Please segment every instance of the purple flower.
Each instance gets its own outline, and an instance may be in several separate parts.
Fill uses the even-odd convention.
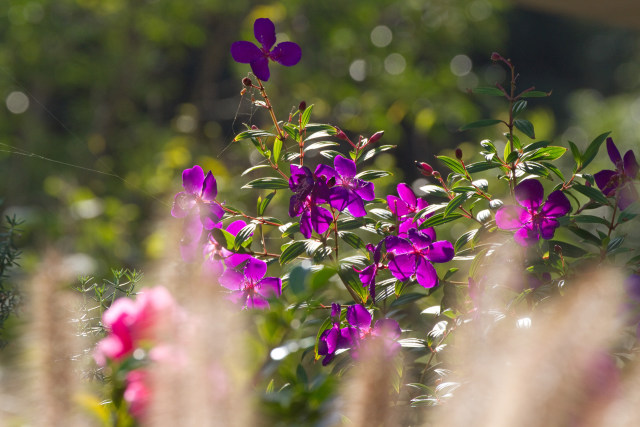
[[[196,165],[194,167],[184,170],[182,175],[184,191],[176,193],[171,213],[174,218],[185,218],[183,239],[180,244],[182,256],[185,261],[193,261],[197,256],[197,251],[203,228],[209,230],[220,227],[220,221],[224,214],[223,209],[216,203],[217,189],[216,181],[210,170],[206,176],[200,166]]]
[[[333,208],[342,211],[346,208],[353,217],[361,217],[367,215],[364,206],[364,200],[369,201],[375,199],[374,187],[373,183],[356,178],[356,166],[354,161],[339,155],[334,158],[334,165],[335,169],[325,165],[319,165],[316,170],[316,175],[323,176],[331,183],[336,183],[330,189],[329,202]]]
[[[354,271],[358,273],[363,286],[369,288],[369,292],[373,302],[375,303],[375,280],[377,273],[377,271],[383,267],[381,260],[381,250],[384,239],[374,247],[371,243],[367,245],[367,250],[373,254],[373,264],[370,265],[361,270],[359,270],[353,267]]]
[[[539,181],[531,179],[522,182],[515,187],[515,196],[517,201],[522,207],[511,205],[501,207],[496,213],[496,223],[499,228],[509,230],[517,229],[514,238],[521,246],[528,246],[537,242],[540,238],[551,239],[559,225],[557,218],[564,216],[571,210],[570,202],[561,191],[554,191],[548,196],[547,201],[543,204],[544,190]]]
[[[301,49],[295,42],[282,42],[273,47],[276,41],[275,27],[272,21],[267,18],[258,18],[254,24],[254,33],[255,37],[261,45],[261,49],[252,42],[244,41],[240,41],[234,42],[231,46],[231,53],[234,60],[240,63],[249,63],[254,74],[257,78],[264,81],[268,81],[270,74],[268,63],[270,59],[285,66],[292,66],[297,64],[301,58]]]
[[[332,327],[322,332],[318,342],[318,355],[324,356],[322,363],[325,366],[332,361],[337,350],[350,348],[357,336],[357,331],[353,328],[350,327],[340,328],[340,317],[341,309],[339,304],[332,303],[332,307],[331,316],[334,320]]]
[[[264,277],[267,270],[267,264],[263,261],[250,257],[242,269],[242,273],[233,269],[227,269],[220,277],[220,284],[224,287],[232,291],[230,298],[231,300],[248,308],[252,308],[265,309],[269,307],[268,298],[275,296],[280,296],[282,291],[282,283],[280,278],[274,277]]]
[[[323,180],[318,179],[311,173],[310,169],[304,166],[292,165],[290,167],[291,174],[289,182],[289,187],[294,193],[290,200],[289,215],[292,217],[300,216],[300,230],[305,238],[310,238],[313,230],[320,234],[324,233],[329,227],[334,218],[330,211],[317,205],[328,202],[329,190],[326,184]]]
[[[433,241],[430,236],[415,229],[408,229],[408,239],[394,236],[390,236],[386,238],[386,244],[387,252],[392,254],[389,263],[389,268],[394,277],[400,280],[409,280],[414,274],[420,285],[426,288],[431,288],[437,286],[439,280],[435,269],[431,262],[442,263],[450,261],[454,256],[454,249],[452,244],[447,241]]]
[[[386,347],[390,353],[394,352],[401,346],[396,342],[401,334],[401,330],[397,322],[392,319],[379,319],[371,328],[372,317],[368,310],[363,306],[359,304],[347,307],[346,319],[349,324],[354,327],[357,332],[357,339],[351,345],[357,348],[369,337],[383,339]],[[357,352],[354,352],[354,356],[357,357]]]
[[[638,174],[639,166],[632,150],[628,150],[622,158],[611,137],[607,139],[607,149],[609,157],[616,167],[616,170],[602,170],[594,175],[595,181],[598,187],[606,197],[612,197],[617,196],[617,205],[622,211],[639,198],[637,191],[634,186],[633,181]]]
[[[251,257],[251,255],[235,253],[223,247],[210,234],[203,250],[204,260],[202,267],[204,273],[211,277],[217,278],[223,271],[225,266],[230,268],[234,268]],[[236,220],[226,227],[225,231],[234,236],[243,228],[247,225],[244,220]]]
[[[424,222],[428,217],[425,217],[414,220],[413,215],[430,204],[422,198],[417,198],[411,188],[406,183],[400,183],[397,187],[398,197],[391,195],[387,196],[387,201],[390,211],[397,216],[400,222],[398,232],[398,236],[407,238],[407,233],[410,228],[416,228]],[[421,231],[430,236],[432,240],[436,240],[435,231],[432,227]]]

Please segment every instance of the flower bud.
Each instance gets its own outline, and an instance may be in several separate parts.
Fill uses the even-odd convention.
[[[337,130],[336,137],[343,140],[348,141],[348,137],[346,135],[341,129],[337,128],[335,129]]]
[[[557,254],[561,255],[562,253],[562,249],[560,245],[556,244],[555,246],[554,244],[554,252]]]
[[[259,128],[255,125],[252,125],[251,128],[252,130],[256,130]]]
[[[384,132],[385,131],[379,131],[375,133],[369,138],[369,144],[373,144],[375,143],[383,136]]]
[[[250,78],[246,77],[242,79],[242,81],[243,85],[247,87],[251,87],[253,84]]]
[[[491,55],[491,60],[496,62],[502,59],[502,56],[496,52],[493,52]]]
[[[303,101],[301,101],[298,108],[301,113],[305,111],[307,106],[306,107],[306,103],[303,99]]]
[[[416,165],[420,171],[424,176],[430,176],[432,175],[434,171],[432,167],[428,164],[424,162],[417,162],[416,160]]]
[[[458,160],[460,160],[462,159],[463,153],[461,149],[459,148],[458,147],[455,151],[455,155]]]
[[[441,177],[440,173],[437,171],[433,171],[432,175],[437,179],[440,179]]]

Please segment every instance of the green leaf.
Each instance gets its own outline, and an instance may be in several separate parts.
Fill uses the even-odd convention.
[[[609,225],[609,221],[601,217],[590,215],[576,215],[578,216],[573,216],[572,215],[571,220],[576,222],[577,223],[593,223],[600,224],[604,225],[608,227]]]
[[[382,219],[389,220],[393,219],[393,213],[390,211],[386,209],[379,208],[375,208],[368,211],[371,213],[377,216]]]
[[[482,265],[486,255],[489,250],[490,249],[486,248],[478,252],[478,253],[474,258],[469,269],[469,277],[473,278],[476,282],[480,280],[478,276],[478,272],[481,265]]]
[[[563,181],[565,181],[564,175],[562,173],[559,168],[558,169],[555,165],[545,162],[541,162],[542,165],[546,168],[551,171]]]
[[[462,193],[451,199],[444,210],[443,215],[444,218],[448,217],[453,211],[454,211],[468,199],[468,197],[467,193]]]
[[[526,109],[527,105],[527,101],[525,100],[519,100],[514,103],[512,110],[514,119],[519,114]]]
[[[490,152],[497,153],[497,150],[495,146],[491,140],[485,139],[480,142],[480,145],[484,148]]]
[[[523,153],[526,153],[534,151],[540,148],[544,148],[548,146],[549,145],[549,141],[544,140],[540,140],[529,144],[524,147],[523,149]]]
[[[535,133],[533,125],[530,121],[523,119],[516,119],[514,122],[515,127],[526,135],[531,139],[535,139]]]
[[[541,148],[536,151],[529,157],[527,157],[527,160],[545,160],[549,161],[557,159],[561,157],[567,150],[566,148],[558,146],[550,146],[545,148]]]
[[[300,231],[298,222],[290,222],[279,227],[279,231],[283,232],[282,237],[284,237],[293,238],[295,233]]]
[[[242,188],[270,189],[272,190],[283,189],[289,189],[289,183],[285,179],[278,177],[264,177],[251,181],[243,186]]]
[[[235,240],[236,236],[233,235],[225,230],[217,228],[214,228],[210,233],[216,242],[222,247],[228,250],[233,251],[235,246]]]
[[[247,130],[240,133],[234,138],[233,142],[236,142],[245,139],[254,137],[275,137],[276,135],[272,133],[260,129],[257,129],[253,130]]]
[[[514,134],[510,136],[511,138],[512,137],[515,149],[520,150],[522,149],[522,145],[517,135]],[[508,134],[507,134],[508,138],[509,136]]]
[[[394,145],[383,145],[378,147],[377,147],[370,150],[364,153],[364,155],[357,160],[356,163],[361,163],[369,159],[382,152],[394,149],[397,147]]]
[[[585,249],[566,242],[555,240],[549,240],[549,246],[550,252],[553,251],[554,246],[557,245],[561,247],[563,256],[566,257],[577,258],[581,257],[587,253]]]
[[[326,132],[329,136],[334,136],[337,132],[336,128],[333,125],[325,124],[309,123],[306,127],[307,134],[308,133],[314,133],[322,131]]]
[[[505,93],[501,90],[496,87],[477,87],[472,89],[472,93],[484,95],[497,96],[505,97]]]
[[[274,163],[277,165],[280,159],[282,150],[283,142],[279,137],[277,137],[274,142],[273,149],[273,153]]]
[[[249,168],[242,172],[241,176],[243,176],[255,170],[263,168],[268,168],[271,166],[267,164],[261,164],[259,165],[253,166]]]
[[[549,176],[549,171],[543,166],[539,163],[532,161],[526,161],[517,166],[521,169],[530,174],[539,175],[537,176],[545,177]]]
[[[310,120],[312,110],[313,110],[314,105],[313,104],[308,106],[307,107],[303,113],[302,112],[301,119],[300,127],[303,131],[305,129]]]
[[[468,242],[472,240],[475,235],[478,231],[478,229],[476,229],[468,231],[460,236],[456,241],[454,245],[454,250],[456,253],[460,251],[461,248],[465,246]]]
[[[391,173],[386,171],[380,170],[368,170],[360,173],[355,176],[356,178],[361,179],[366,181],[370,181],[376,179],[392,175]]]
[[[454,172],[462,175],[466,175],[465,170],[461,163],[458,160],[451,158],[447,156],[435,156],[444,163],[448,168]]]
[[[466,165],[466,169],[468,173],[472,174],[473,173],[484,171],[496,168],[500,166],[500,164],[496,162],[477,162],[470,164]]]
[[[587,148],[582,158],[582,165],[581,170],[587,167],[595,157],[597,154],[601,145],[606,139],[611,132],[605,132],[594,139]]]
[[[429,184],[431,185],[427,185],[420,187],[419,188],[419,189],[428,195],[433,195],[439,197],[446,198],[448,197],[446,192],[442,187],[435,185],[433,185]]]
[[[607,205],[609,204],[607,197],[602,194],[599,190],[593,187],[588,187],[581,184],[576,183],[572,185],[573,190],[574,189],[593,200],[600,203]]]
[[[322,150],[324,151],[320,151],[320,153],[322,156],[331,160],[333,160],[336,156],[341,155],[343,154],[339,152],[334,150]]]
[[[283,123],[282,128],[290,137],[296,141],[298,141],[300,134],[298,129],[297,126],[291,123]]]
[[[521,98],[526,98],[543,97],[547,97],[551,95],[551,92],[533,91],[528,91],[530,92],[522,93],[516,97]]]
[[[257,210],[258,216],[263,216],[266,209],[269,204],[275,195],[277,191],[273,191],[273,192],[268,194],[264,199],[258,199],[258,203]]]
[[[235,237],[233,245],[236,249],[240,247],[251,238],[251,236],[254,232],[257,225],[253,222],[248,224],[239,231]]]
[[[357,275],[349,263],[340,262],[340,269],[338,274],[342,281],[354,291],[354,293],[360,297],[361,301],[354,301],[357,303],[365,303],[368,297],[368,292],[367,288],[363,287]]]
[[[321,149],[332,146],[338,146],[339,144],[335,142],[329,141],[318,141],[320,142],[316,142],[309,145],[304,148],[304,152]]]
[[[279,259],[280,264],[283,265],[295,259],[306,251],[306,241],[295,241],[287,246],[283,251]]]
[[[289,289],[291,289],[295,295],[300,296],[305,292],[307,278],[310,273],[310,269],[298,265],[293,268],[289,274],[289,279],[288,281],[289,285]]]
[[[578,147],[577,148],[576,144],[571,141],[567,141],[570,147],[573,158],[577,166],[576,170],[581,169],[582,163],[582,157]]]
[[[430,227],[434,227],[442,224],[456,220],[464,216],[459,213],[455,212],[451,212],[446,218],[443,213],[436,214],[427,219],[423,224],[421,224],[419,228],[422,229]]]
[[[364,241],[360,237],[354,233],[346,231],[339,231],[338,234],[341,239],[351,246],[356,249],[365,250],[366,252],[366,245]]]
[[[427,296],[425,294],[417,293],[408,293],[400,296],[389,305],[392,307],[396,307],[414,302]]]
[[[470,129],[492,126],[499,123],[503,123],[503,121],[502,120],[492,119],[484,119],[482,120],[481,120],[469,123],[459,128],[460,131],[464,131]]]
[[[602,246],[601,245],[601,239],[589,232],[574,225],[570,225],[566,227],[572,232],[586,241],[593,244],[598,247]]]
[[[337,224],[339,230],[351,230],[359,228],[364,226],[367,222],[365,218],[358,218],[348,217],[346,218],[342,218],[338,220]]]
[[[518,159],[519,155],[519,152],[514,150],[515,151],[511,151],[506,149],[505,152],[510,151],[508,155],[505,156],[505,161],[506,163],[510,163],[514,162]],[[508,143],[507,146],[508,148]]]

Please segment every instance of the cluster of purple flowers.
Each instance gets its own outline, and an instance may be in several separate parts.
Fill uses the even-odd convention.
[[[322,332],[318,344],[318,355],[324,356],[322,363],[324,367],[332,361],[339,350],[352,349],[352,354],[357,357],[359,349],[367,339],[381,339],[390,355],[399,350],[400,345],[397,341],[401,334],[401,329],[395,320],[386,318],[377,320],[372,328],[372,314],[363,306],[358,304],[347,307],[345,316],[346,326],[341,327],[341,308],[340,304],[332,303],[331,315],[333,322],[332,327]]]
[[[280,278],[265,277],[267,266],[266,262],[255,258],[247,254],[235,253],[220,245],[210,231],[223,228],[222,221],[225,211],[217,200],[217,183],[211,171],[205,175],[201,167],[196,165],[183,171],[183,191],[176,194],[171,212],[173,217],[184,218],[183,237],[180,243],[181,254],[185,262],[203,261],[202,265],[203,273],[209,277],[219,278],[221,285],[233,292],[229,295],[231,300],[247,308],[269,308],[268,298],[281,295],[282,285]],[[244,221],[238,220],[228,224],[225,231],[234,236],[247,225]],[[208,231],[207,236],[202,235],[204,230]]]

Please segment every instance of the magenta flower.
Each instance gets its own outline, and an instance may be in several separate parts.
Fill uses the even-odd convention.
[[[126,387],[124,391],[123,398],[129,405],[129,412],[138,420],[142,419],[145,415],[151,399],[151,393],[149,385],[149,372],[138,369],[127,372],[126,379]]]
[[[295,217],[300,216],[300,230],[305,238],[310,238],[313,230],[320,234],[324,233],[329,227],[334,218],[330,211],[317,205],[328,202],[329,190],[324,180],[316,178],[309,168],[292,164],[290,167],[291,175],[289,181],[289,187],[294,193],[290,200],[289,213],[290,217]]]
[[[267,299],[276,296],[280,296],[282,292],[282,283],[280,278],[272,277],[264,277],[267,270],[267,266],[266,262],[253,258],[249,258],[243,268],[242,273],[233,269],[227,269],[219,279],[222,286],[232,291],[230,299],[246,308],[268,309],[269,305]]]
[[[415,229],[408,229],[408,239],[394,236],[390,236],[386,238],[386,244],[387,252],[392,255],[389,259],[389,268],[394,277],[400,280],[407,280],[415,275],[417,280],[420,285],[426,288],[431,288],[437,286],[439,281],[436,271],[431,262],[442,263],[450,261],[454,256],[454,249],[452,244],[447,241],[433,241],[429,235]]]
[[[347,307],[346,319],[350,325],[356,329],[357,333],[357,339],[352,344],[353,347],[360,347],[364,341],[370,337],[373,338],[382,339],[390,354],[398,350],[400,345],[397,341],[401,334],[401,330],[398,324],[395,320],[386,318],[382,319],[376,321],[373,327],[371,326],[372,316],[364,306],[358,304]],[[357,352],[354,352],[354,357],[357,357]]]
[[[329,183],[336,183],[330,189],[329,202],[333,208],[342,211],[346,208],[353,217],[361,217],[366,215],[366,211],[364,207],[364,200],[369,201],[375,199],[374,187],[373,183],[356,178],[356,166],[354,161],[339,155],[334,158],[334,165],[335,169],[325,165],[319,165],[316,170],[316,175],[325,177]]]
[[[515,196],[517,201],[522,207],[511,205],[501,207],[496,213],[495,217],[497,226],[502,229],[511,230],[517,229],[514,238],[519,245],[526,246],[534,244],[541,238],[550,239],[554,236],[555,230],[559,225],[557,218],[564,216],[571,210],[571,204],[565,195],[560,191],[554,191],[548,196],[547,201],[543,204],[544,191],[541,183],[537,180],[529,179],[518,184],[515,188]]]
[[[626,209],[629,205],[638,200],[638,193],[634,186],[633,181],[637,176],[639,167],[634,154],[632,150],[628,150],[622,159],[619,151],[610,136],[607,140],[607,149],[609,157],[616,167],[616,170],[602,170],[594,175],[595,181],[598,187],[606,197],[617,197],[617,205],[622,210]]]
[[[211,277],[218,277],[223,271],[225,266],[234,268],[251,257],[247,254],[240,254],[232,252],[220,245],[210,234],[203,251],[204,258],[204,262],[202,266],[203,272]],[[234,236],[243,228],[247,225],[245,221],[241,220],[236,220],[228,225],[225,230],[229,233]]]
[[[367,250],[373,254],[373,264],[370,265],[361,270],[359,270],[353,267],[354,271],[359,274],[359,278],[363,285],[363,287],[368,287],[371,298],[374,303],[376,294],[375,289],[375,280],[378,270],[384,267],[381,261],[381,250],[384,239],[374,247],[371,243],[367,245]]]
[[[332,327],[322,332],[318,342],[318,355],[324,356],[322,363],[323,367],[332,361],[337,350],[350,348],[357,336],[357,331],[353,328],[350,327],[340,328],[340,317],[341,309],[339,304],[332,303],[332,307],[331,316],[334,320]]]
[[[171,213],[174,218],[185,218],[183,238],[180,243],[182,257],[187,262],[193,261],[198,255],[198,248],[202,234],[203,228],[209,230],[220,227],[220,221],[224,215],[224,211],[215,200],[217,193],[217,183],[210,170],[206,176],[200,166],[196,165],[194,167],[184,170],[182,175],[184,191],[176,193]]]
[[[275,27],[272,21],[267,18],[258,18],[254,24],[254,33],[255,37],[261,45],[261,48],[251,42],[245,41],[240,41],[234,42],[231,46],[231,53],[234,60],[239,63],[249,63],[254,74],[257,78],[264,81],[268,81],[270,74],[268,61],[270,59],[284,66],[292,66],[297,64],[301,58],[301,49],[295,42],[281,42],[272,49],[276,41]]]
[[[409,186],[404,183],[400,183],[397,187],[398,197],[391,195],[387,196],[387,201],[390,211],[398,217],[399,222],[398,236],[406,238],[409,228],[416,228],[425,221],[428,217],[419,218],[414,220],[415,213],[428,206],[428,202],[421,198],[417,198],[415,194]],[[436,237],[434,228],[432,228],[428,228],[421,231],[430,236],[433,241]]]

